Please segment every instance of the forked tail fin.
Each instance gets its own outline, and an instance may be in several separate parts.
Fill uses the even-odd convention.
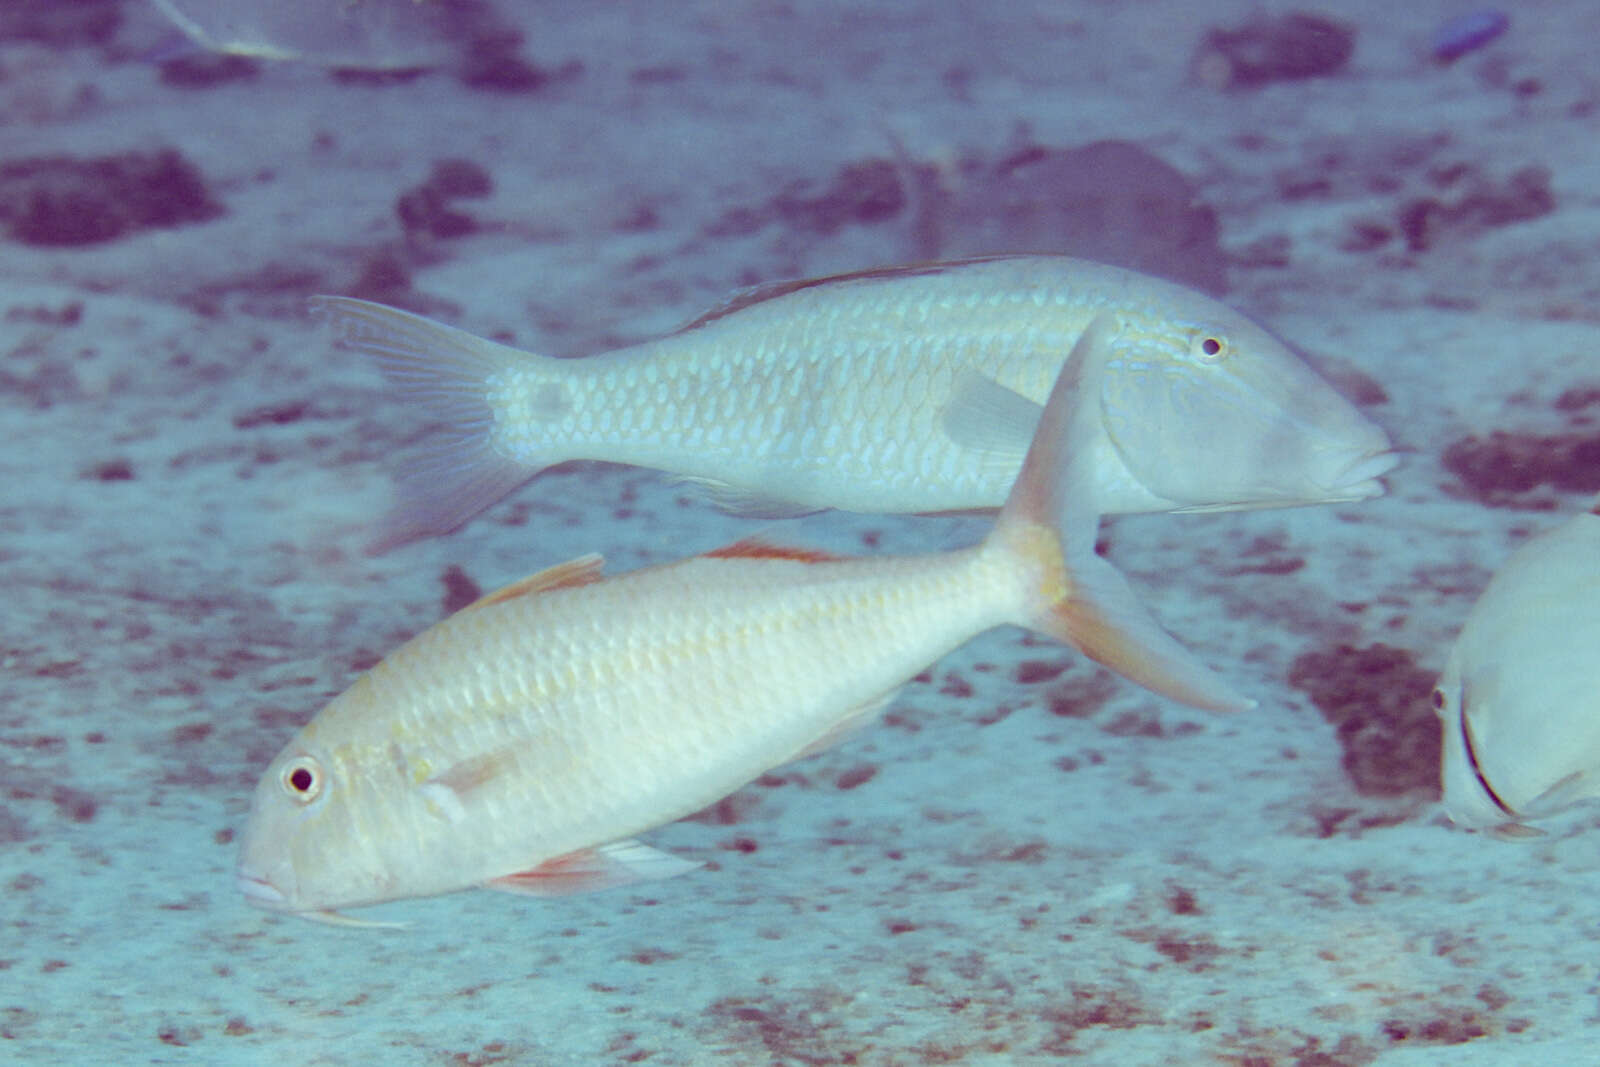
[[[417,316],[375,303],[346,297],[317,296],[308,303],[313,315],[331,324],[340,343],[374,357],[388,380],[441,424],[399,472],[400,504],[382,521],[380,535],[366,550],[374,556],[415,540],[452,531],[527,481],[545,465],[531,466],[504,455],[494,447],[495,413],[490,404],[489,378],[505,369],[544,359]]]
[[[1094,447],[1100,428],[1100,379],[1111,351],[1116,324],[1111,313],[1100,313],[1082,333],[1058,376],[1021,469],[991,537],[1027,559],[1037,575],[1037,599],[1025,624],[1071,645],[1130,680],[1181,703],[1213,711],[1242,710],[1254,706],[1188,652],[1149,615],[1119,571],[1093,551],[1101,516],[1093,477]]]

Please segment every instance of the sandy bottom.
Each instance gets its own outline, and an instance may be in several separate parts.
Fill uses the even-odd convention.
[[[1294,1064],[1584,1062],[1596,1042],[1596,817],[1579,812],[1521,845],[1452,830],[1436,805],[1425,693],[1473,599],[1514,546],[1579,509],[1600,485],[1538,465],[1595,434],[1600,405],[1600,217],[1594,5],[1532,2],[1502,39],[1446,68],[1423,60],[1430,34],[1455,5],[1343,2],[1357,50],[1339,75],[1226,90],[1196,79],[1190,59],[1209,26],[1237,26],[1277,3],[1072,4],[722,3],[539,5],[524,52],[548,77],[537,87],[489,89],[449,72],[404,79],[341,77],[297,64],[183,77],[152,60],[164,27],[136,4],[43,5],[122,15],[121,25],[52,37],[0,28],[0,490],[0,883],[0,1058],[26,1062],[858,1064],[1169,1063]],[[878,727],[648,838],[706,867],[644,888],[542,902],[477,891],[374,910],[415,924],[403,933],[329,928],[250,909],[232,886],[236,841],[255,776],[295,729],[376,658],[441,616],[451,566],[488,589],[589,550],[623,571],[773,528],[723,516],[649,471],[580,465],[551,472],[458,534],[371,560],[359,552],[418,424],[356,355],[334,350],[303,316],[308,294],[350,291],[392,300],[543,352],[578,355],[670,329],[741,284],[901,259],[916,242],[904,212],[851,210],[835,225],[783,206],[822,196],[846,167],[891,159],[886,130],[981,204],[982,169],[1023,139],[1064,148],[1108,137],[1133,141],[1187,175],[1216,214],[1234,303],[1306,348],[1409,453],[1385,498],[1355,506],[1214,516],[1154,516],[1108,522],[1110,553],[1166,625],[1261,706],[1226,720],[1177,709],[1020,630],[985,634],[909,685]],[[152,224],[122,192],[100,238],[64,246],[27,237],[19,160],[152,153],[168,147],[204,184],[180,225]],[[983,522],[826,513],[776,528],[784,540],[855,552],[919,551],[975,541]],[[394,207],[443,158],[469,159],[493,179],[492,194],[453,199],[407,230]],[[1494,431],[1524,456],[1524,482],[1461,442]],[[1358,722],[1349,760],[1312,694]]]

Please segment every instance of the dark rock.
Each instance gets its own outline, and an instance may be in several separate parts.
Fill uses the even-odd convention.
[[[445,569],[440,578],[445,590],[442,606],[442,614],[448,616],[475,602],[483,595],[481,587],[459,566],[452,564]]]
[[[1448,237],[1470,237],[1488,229],[1544,216],[1555,210],[1555,199],[1550,187],[1550,173],[1545,167],[1531,166],[1520,169],[1502,184],[1493,183],[1472,168],[1463,166],[1465,171],[1434,175],[1435,182],[1446,187],[1464,187],[1464,191],[1454,197],[1420,197],[1408,201],[1399,208],[1398,223],[1410,251],[1419,252],[1432,248]]]
[[[482,198],[493,192],[493,179],[485,168],[471,160],[459,158],[443,158],[434,163],[426,183],[444,197]]]
[[[1295,659],[1288,682],[1303,691],[1333,726],[1344,754],[1340,764],[1357,791],[1365,795],[1390,796],[1422,789],[1437,797],[1442,732],[1430,700],[1437,674],[1418,667],[1408,651],[1377,643],[1363,649],[1343,645],[1331,650],[1306,652]]]
[[[163,62],[160,66],[160,80],[164,85],[193,89],[206,88],[237,81],[252,80],[259,76],[260,64],[255,60],[245,56],[207,52],[196,52]]]
[[[1299,12],[1276,18],[1262,17],[1235,29],[1211,29],[1202,40],[1193,65],[1197,78],[1206,84],[1221,88],[1251,88],[1282,80],[1294,80],[1333,75],[1344,68],[1355,48],[1355,31],[1353,26],[1316,15]]]
[[[487,170],[472,161],[458,158],[447,158],[436,161],[428,177],[421,185],[405,191],[397,198],[395,210],[408,238],[450,239],[477,231],[477,222],[468,214],[452,209],[450,201],[456,198],[481,198],[493,191],[493,181]]]
[[[397,199],[395,207],[396,214],[408,237],[424,237],[446,239],[463,236],[474,232],[477,227],[476,221],[469,215],[451,209],[443,195],[428,184],[405,191]]]
[[[106,242],[145,228],[170,227],[213,219],[225,210],[211,197],[197,168],[173,149],[83,159],[63,156],[24,159],[0,165],[0,223],[14,239],[30,245],[67,246]]]
[[[60,48],[104,45],[110,42],[121,25],[121,0],[6,0],[0,7],[0,40],[28,40],[54,48]]]
[[[1457,476],[1468,493],[1490,506],[1524,506],[1518,496],[1546,486],[1563,492],[1600,493],[1600,432],[1578,432],[1543,435],[1494,431],[1486,438],[1471,436],[1448,445],[1443,455],[1443,466]]]
[[[1038,145],[1019,132],[1018,142],[993,166],[970,165],[953,193],[945,193],[936,182],[926,181],[914,200],[919,216],[913,220],[913,258],[928,259],[1011,253],[1064,254],[1157,275],[1219,296],[1227,291],[1226,256],[1220,247],[1216,212],[1199,200],[1196,186],[1175,168],[1134,143],[1109,139],[1067,149]]]
[[[771,210],[774,216],[796,229],[819,234],[832,234],[848,224],[871,224],[894,217],[903,210],[905,200],[899,177],[893,164],[886,160],[871,160],[844,166],[826,189],[816,196],[803,195],[804,184],[782,193],[772,201]]]

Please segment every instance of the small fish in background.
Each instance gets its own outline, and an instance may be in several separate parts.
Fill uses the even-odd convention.
[[[1396,465],[1386,435],[1267,331],[1213,299],[1160,279],[1065,256],[1004,256],[867,271],[768,286],[738,296],[668,337],[586,359],[543,358],[388,307],[348,298],[319,296],[311,304],[345,345],[376,357],[389,379],[445,426],[402,477],[402,501],[372,552],[454,529],[548,466],[574,459],[612,461],[668,471],[699,487],[725,510],[751,517],[778,518],[831,508],[877,513],[929,513],[997,509],[1015,480],[1052,382],[1091,319],[1110,310],[1123,322],[1122,342],[1098,389],[1102,430],[1090,440],[1095,497],[1105,513],[1224,510],[1357,500],[1381,494],[1380,476]]]
[[[1486,46],[1500,36],[1509,28],[1510,20],[1506,14],[1496,9],[1481,9],[1450,19],[1440,25],[1433,35],[1431,51],[1434,60],[1445,67],[1467,55]]]
[[[1455,823],[1470,829],[1494,829],[1504,837],[1538,834],[1523,821],[1545,817],[1585,800],[1600,798],[1600,502],[1598,498],[1591,509],[1520,547],[1497,574],[1470,613],[1434,692],[1434,704],[1443,725],[1442,790],[1445,809]]]
[[[371,70],[424,68],[448,61],[455,52],[450,23],[456,5],[442,0],[153,0],[154,5],[197,45],[215,52],[270,60],[299,61]]]
[[[1226,255],[1220,246],[1216,212],[1199,200],[1198,189],[1179,171],[1138,145],[1121,140],[1103,140],[1065,149],[1040,144],[1020,125],[997,163],[965,159],[946,174],[915,161],[891,131],[885,130],[895,153],[909,210],[909,261],[925,261],[1013,253],[1061,254],[1153,275],[1220,297],[1227,292]]]
[[[153,0],[154,5],[195,45],[218,54],[273,61],[310,63],[344,72],[404,72],[450,67],[470,85],[517,90],[533,88],[544,77],[516,56],[524,35],[487,0]]]
[[[322,711],[267,767],[255,792],[238,862],[237,883],[251,904],[351,924],[337,909],[481,886],[541,896],[596,889],[683,873],[697,866],[632,840],[633,835],[700,810],[772,768],[827,748],[874,717],[909,677],[978,633],[1011,622],[1068,642],[1140,684],[1195,706],[1222,711],[1249,706],[1148,617],[1117,570],[1093,552],[1099,516],[1083,438],[1098,432],[1099,380],[1125,339],[1112,315],[1103,314],[1081,333],[1056,383],[1023,470],[989,538],[974,548],[932,555],[844,559],[747,540],[705,555],[602,580],[598,555],[579,558],[483,598],[394,651]]]

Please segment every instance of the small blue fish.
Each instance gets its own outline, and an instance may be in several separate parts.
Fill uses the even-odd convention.
[[[1444,65],[1450,64],[1461,57],[1486,45],[1504,33],[1509,26],[1509,17],[1497,9],[1481,9],[1468,14],[1449,19],[1438,28],[1433,36],[1432,53],[1435,60]]]

